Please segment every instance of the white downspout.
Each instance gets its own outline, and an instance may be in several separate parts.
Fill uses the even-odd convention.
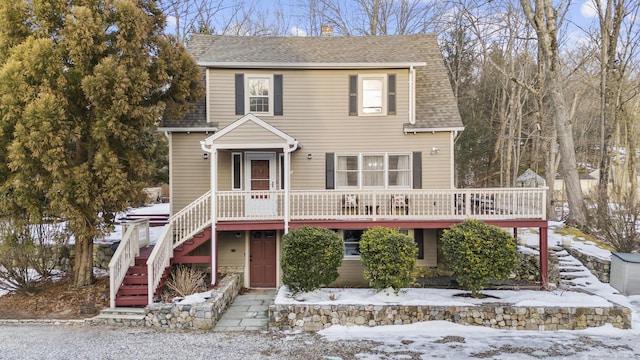
[[[210,208],[211,226],[211,269],[212,274],[211,279],[211,285],[216,285],[217,281],[217,233],[216,229],[217,215],[216,201],[217,181],[216,171],[217,163],[217,151],[211,148],[206,147],[205,141],[203,139],[200,143],[203,151],[210,154],[210,168],[211,190]]]
[[[287,234],[289,230],[290,214],[290,183],[291,153],[298,149],[299,144],[297,140],[295,140],[292,146],[283,149],[284,151],[284,190],[284,233]]]
[[[410,66],[409,71],[409,101],[408,122],[411,124],[415,124],[415,70],[413,66]]]

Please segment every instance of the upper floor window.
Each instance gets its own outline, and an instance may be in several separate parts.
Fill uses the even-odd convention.
[[[273,104],[274,100],[273,93],[274,95],[273,86],[273,75],[251,75],[249,74],[245,76],[245,99],[246,113],[260,114],[265,115],[273,115]]]
[[[411,154],[395,154],[383,153],[379,154],[373,153],[362,153],[360,154],[337,154],[335,171],[336,179],[336,188],[410,188],[412,171],[411,166]]]
[[[381,115],[386,114],[386,102],[384,98],[386,85],[386,75],[368,75],[366,76],[361,76],[360,83],[361,104],[359,109],[360,115]]]
[[[396,74],[360,74],[360,75],[350,75],[349,94],[349,114],[361,116],[381,116],[395,114],[396,104]]]

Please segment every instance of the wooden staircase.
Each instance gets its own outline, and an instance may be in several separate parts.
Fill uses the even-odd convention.
[[[148,246],[140,249],[140,254],[135,258],[134,265],[129,267],[122,284],[118,290],[115,298],[116,306],[121,307],[145,307],[148,303],[148,272],[147,261],[153,249],[153,246]],[[211,260],[210,249],[206,252],[210,255],[189,255],[197,248],[211,239],[211,228],[208,227],[174,249],[171,264],[210,264]],[[171,270],[171,266],[167,266],[164,271],[160,283],[154,291],[155,296],[160,295],[165,285]]]

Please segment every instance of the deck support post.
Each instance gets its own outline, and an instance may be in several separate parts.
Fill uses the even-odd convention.
[[[539,228],[539,241],[540,263],[540,275],[541,287],[544,289],[549,289],[548,262],[548,241],[547,236],[548,227],[544,226]]]

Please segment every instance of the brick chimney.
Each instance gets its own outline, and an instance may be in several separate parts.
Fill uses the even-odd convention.
[[[324,37],[329,37],[333,36],[333,26],[329,25],[322,25],[321,28],[321,36]]]

